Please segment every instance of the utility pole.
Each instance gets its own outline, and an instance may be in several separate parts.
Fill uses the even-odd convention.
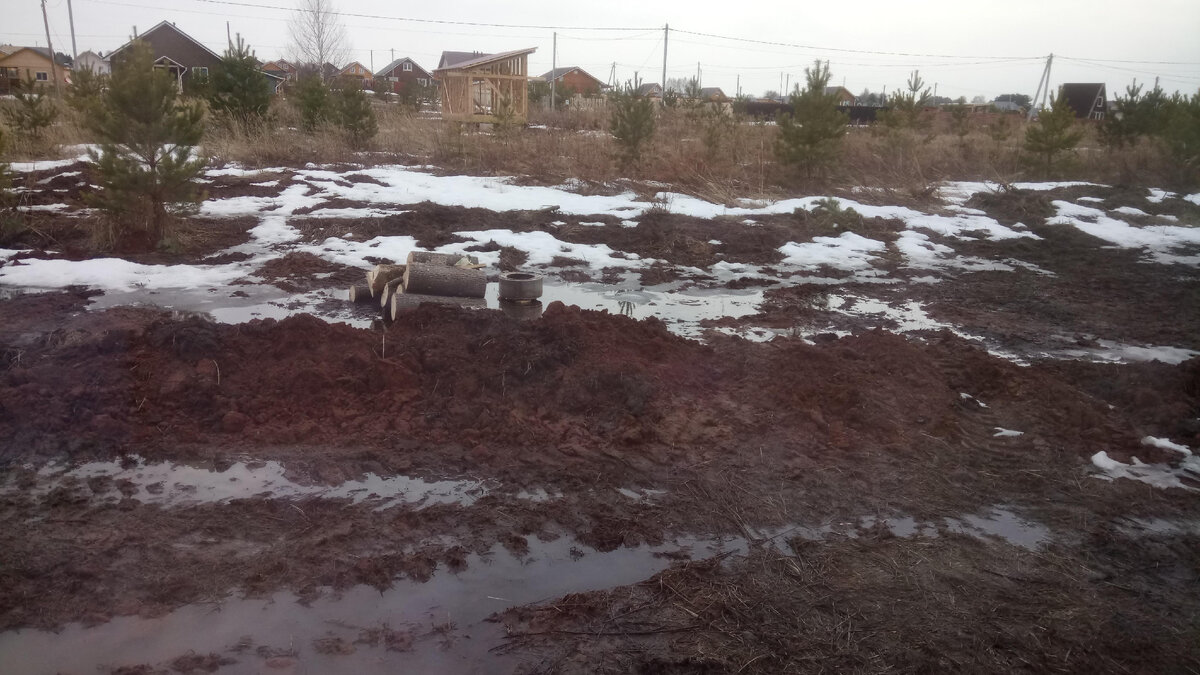
[[[557,67],[556,65],[557,45],[557,33],[553,32],[552,51],[551,89],[550,106],[551,110],[555,110],[556,76],[555,71]]]
[[[615,88],[616,86],[616,62],[613,62],[610,71],[609,82],[609,86]]]
[[[76,60],[78,56],[73,18],[73,13],[71,0],[67,0],[70,30],[71,34],[73,66],[74,68],[74,60]]]
[[[53,75],[56,94],[61,96],[61,87],[59,81],[57,64],[55,58],[55,52],[51,41],[46,8],[46,0],[41,0],[41,6],[43,15],[44,23],[51,63],[51,71]]]
[[[374,50],[370,48],[370,64],[373,75],[375,71],[374,67],[374,63],[373,56]]]
[[[661,97],[661,101],[665,107],[666,101],[667,71],[667,62],[669,30],[669,23],[664,25],[664,35],[663,40],[664,46],[663,57],[662,78],[660,83]]]
[[[1043,100],[1041,105],[1044,109],[1046,95],[1048,95],[1050,74],[1053,55],[1052,52],[1048,57],[1036,91],[1031,103],[1029,111],[1027,115],[1027,121],[1032,121],[1034,115],[1038,107],[1038,97],[1042,96]]]
[[[696,77],[697,89],[701,88],[702,77],[701,72],[701,65],[699,61],[697,63],[697,73]]]
[[[780,93],[782,93],[784,100],[789,95],[790,91],[790,72],[786,77],[784,91]]]
[[[741,97],[740,78],[740,73],[737,76],[735,92],[736,91],[735,97]]]
[[[227,41],[230,51],[232,51],[233,45],[231,35],[230,21],[226,21],[227,35]]]
[[[395,60],[394,53],[394,48],[391,48],[390,51],[391,61],[393,61]]]

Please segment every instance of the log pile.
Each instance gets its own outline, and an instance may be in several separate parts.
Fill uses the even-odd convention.
[[[349,290],[349,301],[357,303],[373,302],[378,304],[386,319],[395,320],[402,309],[418,306],[423,302],[438,302],[473,307],[484,307],[487,278],[482,266],[475,257],[454,254],[414,251],[409,254],[405,264],[379,264],[366,273],[366,284],[353,286]]]

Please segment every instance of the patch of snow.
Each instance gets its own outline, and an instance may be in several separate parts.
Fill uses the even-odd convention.
[[[366,261],[365,257],[384,258],[399,262],[406,260],[409,252],[422,249],[417,247],[415,238],[410,236],[380,236],[363,242],[349,241],[343,238],[331,237],[318,244],[296,246],[294,250],[307,252],[334,263],[368,269],[373,264]]]
[[[1122,206],[1111,210],[1112,212],[1126,215],[1143,216],[1149,216],[1149,214],[1142,210],[1135,207],[1126,206]]]
[[[722,245],[723,242],[719,240],[714,239],[712,240],[708,240],[707,244],[714,245]]]
[[[8,165],[9,169],[15,172],[23,172],[42,171],[65,167],[88,159],[87,155],[70,159],[58,160],[46,160],[23,162],[10,162]]]
[[[297,209],[317,206],[325,200],[319,195],[308,196],[309,186],[301,183],[289,186],[280,195],[273,197],[261,197],[245,196],[203,201],[200,208],[200,215],[215,217],[232,217],[257,214],[266,211],[281,215],[290,215]]]
[[[1156,188],[1149,188],[1149,196],[1145,199],[1152,203],[1162,203],[1165,199],[1178,197],[1179,196],[1175,193]]]
[[[279,185],[280,181],[277,179],[273,180],[261,182],[251,183],[252,186],[259,187],[274,187]]]
[[[851,232],[844,232],[840,237],[814,237],[813,242],[797,244],[791,241],[778,249],[784,256],[782,264],[811,269],[826,266],[849,271],[869,268],[877,253],[885,250],[886,246],[883,242],[866,238]]]
[[[1097,203],[1103,203],[1105,200],[1101,198],[1089,196],[1085,196],[1083,197],[1079,197],[1077,201],[1084,202],[1084,201],[1088,202]]]
[[[408,210],[391,210],[372,208],[320,208],[295,217],[296,218],[337,218],[354,219],[377,218],[404,213]]]
[[[1169,225],[1133,226],[1124,221],[1109,217],[1103,211],[1060,200],[1052,202],[1059,214],[1046,222],[1052,225],[1070,225],[1088,234],[1123,248],[1141,248],[1146,250],[1150,258],[1162,262],[1181,262],[1190,263],[1191,258],[1170,255],[1173,250],[1181,247],[1200,245],[1200,228]]]
[[[6,260],[20,253],[27,252],[32,249],[8,249],[0,248],[0,260]]]
[[[1175,451],[1187,456],[1193,455],[1191,450],[1186,446],[1172,442],[1168,439],[1159,438],[1151,436],[1146,436],[1141,441],[1143,445],[1153,447]]]
[[[1141,482],[1160,488],[1178,488],[1195,492],[1197,489],[1183,483],[1180,478],[1187,477],[1194,481],[1200,479],[1200,457],[1193,455],[1186,456],[1178,466],[1162,464],[1146,464],[1134,457],[1131,464],[1126,464],[1110,458],[1105,451],[1101,451],[1092,456],[1091,461],[1102,473],[1095,477],[1110,480],[1124,478]]]
[[[19,211],[28,212],[58,212],[71,208],[66,204],[43,204],[39,205],[19,205],[15,208]]]
[[[1007,438],[1014,437],[1018,437],[1024,435],[1024,432],[1006,429],[1001,427],[995,427],[995,433],[993,433],[993,437]]]
[[[1200,205],[1200,193],[1196,193],[1183,197],[1184,200],[1197,205]]]
[[[72,285],[82,285],[103,290],[124,291],[139,289],[186,288],[224,285],[247,274],[244,266],[237,264],[207,266],[199,265],[146,265],[115,258],[101,258],[80,261],[28,259],[24,265],[0,267],[0,284],[44,288],[61,288]]]
[[[67,172],[61,173],[51,177],[42,179],[36,182],[40,185],[44,185],[49,183],[58,178],[63,177],[71,177],[80,175],[83,173],[80,171],[73,171],[71,172]]]
[[[596,222],[584,222],[582,221],[577,224],[581,226],[598,227],[604,227],[608,223],[595,221]]]
[[[549,265],[554,257],[565,257],[583,260],[587,265],[597,269],[615,266],[631,268],[640,267],[652,262],[652,259],[642,259],[630,253],[626,259],[613,258],[615,251],[605,244],[590,245],[569,243],[559,240],[549,233],[539,231],[515,233],[510,230],[497,230],[457,232],[457,236],[471,240],[439,247],[439,252],[466,253],[465,247],[494,241],[501,246],[509,246],[524,251],[528,256],[527,265]],[[498,264],[499,251],[480,254],[480,261],[489,264]]]
[[[638,225],[638,221],[628,220],[621,220],[620,226],[626,228],[636,228]]]

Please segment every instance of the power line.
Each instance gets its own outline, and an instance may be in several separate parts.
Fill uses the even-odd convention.
[[[549,30],[614,31],[640,31],[655,30],[651,27],[607,27],[585,26],[567,26],[493,23],[436,19],[427,19],[346,12],[332,12],[340,16],[380,20],[400,21],[418,23],[506,28],[538,29]],[[240,2],[233,0],[194,0],[200,2],[214,4],[262,9],[271,9],[291,12],[300,11],[293,7]]]
[[[962,58],[985,59],[1013,59],[1044,58],[1040,56],[987,56],[975,55],[971,56],[921,53],[897,52],[824,47],[735,37],[672,28],[672,31],[691,35],[742,42],[809,50],[892,56],[899,56],[929,58]]]

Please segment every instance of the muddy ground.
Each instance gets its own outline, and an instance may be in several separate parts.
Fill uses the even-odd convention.
[[[1200,448],[1200,357],[1172,365],[1033,358],[1039,351],[1094,346],[1098,338],[1200,349],[1200,277],[1192,267],[1150,264],[1069,228],[1045,225],[1046,195],[973,205],[1003,219],[1015,211],[1043,241],[956,243],[961,252],[990,260],[1018,258],[1043,270],[945,272],[942,283],[805,285],[750,279],[770,286],[759,314],[712,324],[796,330],[763,343],[712,333],[702,342],[675,336],[663,323],[551,304],[537,320],[521,322],[496,311],[420,306],[392,325],[364,330],[303,316],[233,325],[146,308],[85,309],[94,293],[84,290],[17,295],[0,302],[0,646],[19,672],[42,672],[19,638],[33,631],[104,629],[136,616],[166,621],[194,607],[233,608],[236,599],[290,598],[301,615],[369,586],[384,595],[474,575],[499,557],[532,567],[549,548],[570,553],[559,575],[625,551],[650,551],[646,573],[486,610],[483,624],[441,618],[316,633],[291,644],[231,640],[214,649],[182,638],[167,659],[133,649],[97,664],[112,672],[360,672],[364,653],[392,668],[430,649],[444,655],[475,649],[469,661],[431,667],[442,672],[1195,672],[1200,666],[1200,477],[1179,472],[1180,487],[1163,489],[1126,479],[1102,480],[1090,459],[1100,450],[1119,461],[1179,466],[1180,453],[1142,443],[1148,435]],[[602,244],[684,266],[706,267],[719,259],[769,266],[789,239],[837,232],[820,214],[770,216],[750,231],[734,222],[649,213],[636,227],[587,226],[549,211],[505,213],[424,204],[405,213],[358,223],[324,219],[296,225],[313,242],[328,230],[414,235],[424,247],[448,243],[456,230],[553,230],[561,240]],[[66,466],[112,461],[113,472],[164,463],[242,479],[280,465],[302,494],[288,498],[249,491],[230,498],[182,500],[171,482],[141,484],[128,473],[64,474]],[[827,310],[830,293],[868,293],[874,298],[920,300],[932,317],[985,340],[969,340],[944,329],[890,333]],[[462,482],[459,499],[388,503],[320,491],[375,476]],[[287,290],[345,286],[362,272],[296,253],[269,262],[258,276]],[[147,262],[195,260],[246,240],[246,224],[222,220],[221,233],[175,251],[142,254]],[[999,511],[1021,525],[989,534],[954,524]],[[891,220],[864,219],[855,230],[885,241],[903,228]],[[83,247],[77,225],[59,218],[52,230]],[[209,188],[250,195],[249,181],[229,179]],[[742,542],[717,554],[681,540]],[[901,277],[926,275],[892,260],[887,269]],[[1027,356],[1025,366],[990,353],[988,347]],[[565,262],[553,274],[594,276]],[[47,244],[28,256],[71,255]]]

